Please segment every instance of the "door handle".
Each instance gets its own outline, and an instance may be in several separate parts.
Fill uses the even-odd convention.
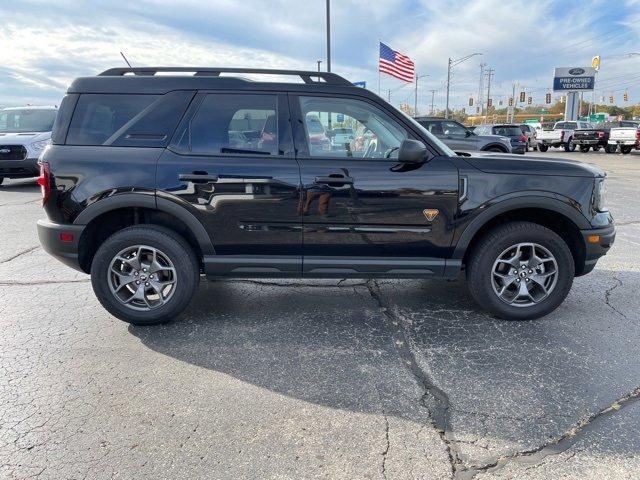
[[[182,173],[178,175],[178,179],[182,181],[189,181],[195,183],[202,183],[215,182],[219,179],[218,175],[212,174],[212,175],[205,173],[197,173]]]
[[[349,184],[353,184],[355,180],[351,177],[342,175],[331,175],[327,176],[315,176],[315,183],[322,184],[342,184],[340,185]]]

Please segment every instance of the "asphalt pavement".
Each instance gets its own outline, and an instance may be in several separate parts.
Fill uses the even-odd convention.
[[[619,225],[615,246],[591,274],[576,279],[568,298],[557,311],[535,322],[506,322],[493,319],[474,305],[463,281],[387,280],[368,281],[244,280],[205,282],[182,320],[159,327],[131,327],[109,315],[96,301],[87,277],[58,263],[40,249],[34,222],[43,215],[33,180],[6,181],[0,190],[0,478],[81,479],[133,478],[304,479],[576,478],[640,478],[640,260],[640,154],[566,153],[554,150],[543,156],[572,158],[597,164],[608,172],[608,203]]]

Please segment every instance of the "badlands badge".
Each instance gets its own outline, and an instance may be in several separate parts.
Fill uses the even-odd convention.
[[[424,208],[423,213],[426,219],[431,222],[432,221],[436,218],[439,213],[439,209],[425,209]]]

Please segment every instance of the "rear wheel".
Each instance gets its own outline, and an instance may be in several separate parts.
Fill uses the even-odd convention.
[[[470,258],[467,267],[467,277],[470,293],[477,303],[499,318],[510,320],[528,320],[541,317],[555,310],[567,296],[573,281],[575,270],[573,258],[567,244],[554,232],[540,225],[528,222],[510,222],[492,230],[483,237],[470,253]]]
[[[549,146],[540,144],[539,146],[538,144],[538,149],[540,152],[544,152],[548,151]]]
[[[576,145],[573,141],[572,137],[570,137],[567,141],[564,147],[566,152],[571,152],[575,151],[576,147]]]
[[[490,152],[507,153],[505,150],[499,147],[490,147],[485,150],[486,151]]]
[[[107,311],[118,318],[136,325],[149,325],[163,323],[173,320],[187,307],[199,283],[199,265],[193,250],[184,239],[171,230],[153,225],[139,225],[118,231],[110,237],[100,246],[93,259],[91,270],[92,286],[98,299]]]
[[[632,149],[632,147],[630,146],[621,146],[621,153],[624,154],[630,154]]]
[[[580,151],[583,153],[587,153],[589,151],[590,147],[588,146],[581,145],[580,147]]]
[[[595,152],[599,151],[601,147],[599,146],[601,145],[596,145],[592,147],[594,152]]]
[[[609,144],[605,147],[606,154],[607,153],[611,154],[616,153],[617,149],[617,145],[613,145]]]

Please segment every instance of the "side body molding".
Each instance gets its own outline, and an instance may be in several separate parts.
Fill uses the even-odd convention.
[[[567,202],[562,200],[560,196],[545,192],[538,193],[540,194],[515,196],[499,201],[489,206],[475,217],[464,229],[457,242],[452,255],[452,259],[462,259],[471,241],[476,233],[488,222],[497,216],[512,210],[524,208],[538,208],[548,210],[562,215],[568,218],[580,229],[585,229],[592,228],[587,219],[578,209],[573,207]]]
[[[139,207],[161,211],[173,216],[181,220],[193,234],[199,245],[203,255],[211,255],[216,253],[212,241],[204,227],[196,217],[185,208],[169,200],[157,197],[153,194],[133,193],[121,193],[95,202],[80,213],[73,223],[76,225],[86,225],[99,216],[110,211],[123,208]]]

